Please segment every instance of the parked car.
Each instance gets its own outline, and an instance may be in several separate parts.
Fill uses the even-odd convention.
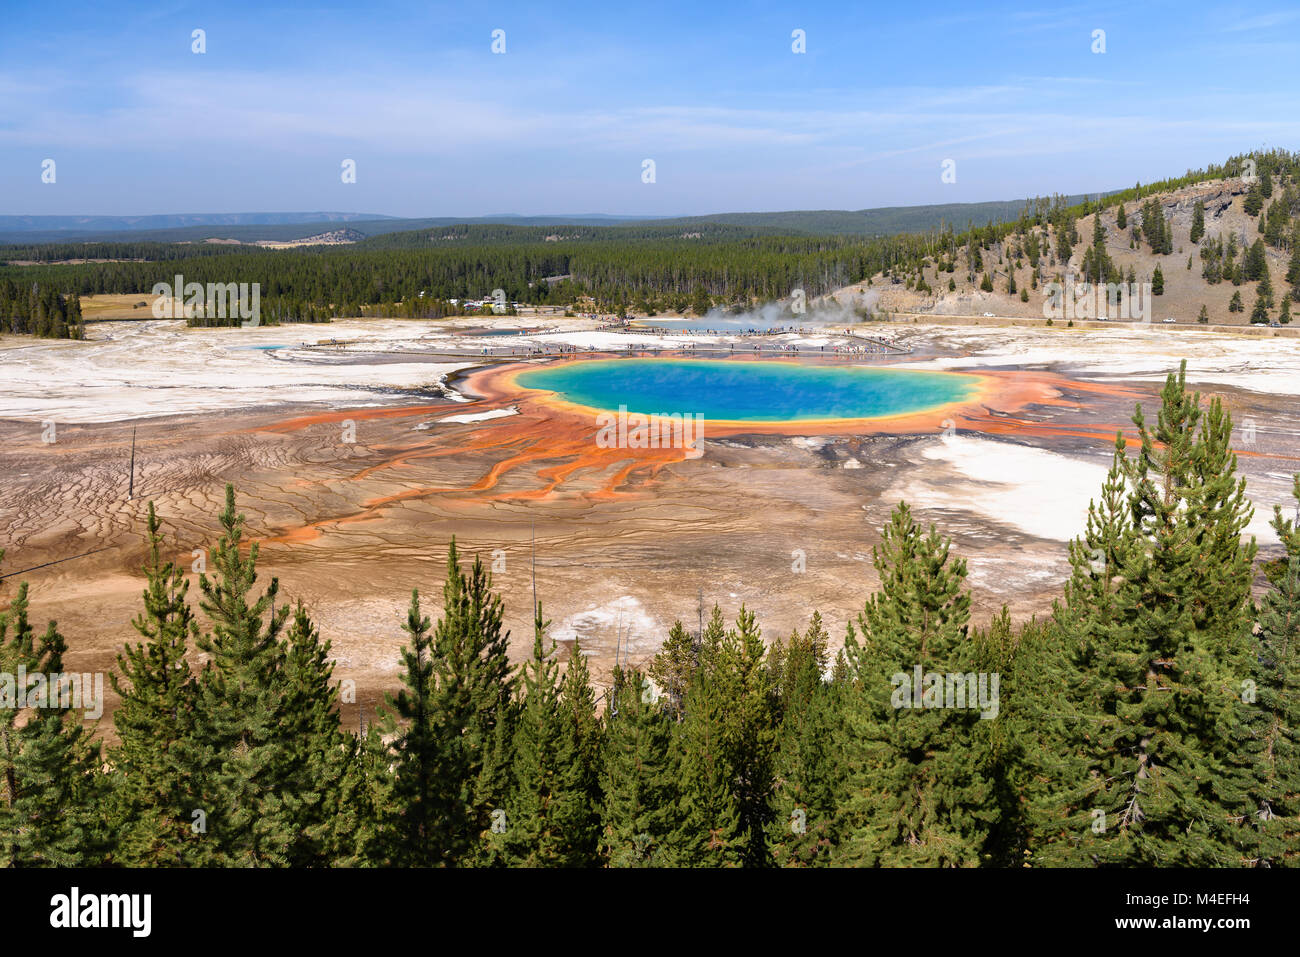
[[[1162,321],[1167,324],[1170,323],[1175,323],[1177,322],[1176,318],[1168,317]]]
[[[983,317],[993,318],[994,314],[990,312],[983,312]]]

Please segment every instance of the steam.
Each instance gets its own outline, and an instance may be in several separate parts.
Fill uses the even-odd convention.
[[[691,324],[697,327],[724,330],[764,330],[789,327],[814,328],[844,326],[860,321],[876,311],[879,295],[875,290],[858,290],[819,298],[808,302],[805,311],[795,313],[796,299],[778,300],[738,313],[717,306]]]

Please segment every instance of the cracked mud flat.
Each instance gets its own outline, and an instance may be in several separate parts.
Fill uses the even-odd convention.
[[[444,324],[401,322],[198,332],[147,322],[93,327],[91,343],[0,342],[0,488],[3,573],[28,570],[34,621],[56,618],[69,643],[69,669],[104,670],[127,639],[140,601],[143,515],[154,500],[174,559],[189,569],[194,551],[212,546],[225,482],[234,482],[250,536],[261,539],[260,578],[279,577],[283,596],[304,600],[337,658],[336,678],[353,678],[367,710],[397,685],[402,615],[414,586],[437,616],[448,539],[496,564],[516,661],[530,650],[530,541],[535,529],[538,592],[557,641],[581,640],[599,681],[607,681],[617,645],[624,660],[646,661],[677,617],[694,622],[699,595],[732,618],[742,602],[757,612],[767,639],[786,634],[819,609],[836,641],[875,584],[870,553],[895,502],[906,497],[923,521],[935,521],[968,561],[976,620],[985,620],[1007,603],[1018,618],[1047,611],[1068,569],[1065,546],[1100,487],[1116,429],[1127,426],[1135,400],[1151,408],[1164,373],[1188,354],[1190,381],[1224,398],[1238,423],[1252,422],[1254,439],[1239,429],[1241,460],[1258,511],[1252,529],[1266,554],[1276,545],[1267,523],[1274,504],[1288,505],[1292,473],[1300,468],[1300,343],[1126,330],[1065,338],[1023,329],[908,327],[898,334],[917,349],[899,360],[909,367],[988,372],[1007,388],[981,406],[890,426],[781,429],[705,429],[702,458],[685,460],[678,450],[594,450],[593,428],[530,396],[495,391],[491,368],[455,383],[480,397],[469,404],[446,388],[449,375],[476,363],[415,354],[451,343]],[[356,339],[341,355],[293,347],[329,336]],[[572,331],[543,340],[606,346],[605,333]],[[131,429],[137,429],[136,498],[126,499]],[[45,444],[43,420],[54,420],[57,441]],[[0,600],[12,595],[16,577],[1,582]],[[805,554],[806,571],[794,573],[795,551]],[[672,336],[637,340],[672,348]]]

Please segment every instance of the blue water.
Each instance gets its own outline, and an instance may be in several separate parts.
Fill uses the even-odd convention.
[[[629,412],[648,414],[701,414],[707,419],[737,421],[794,421],[840,418],[868,418],[917,412],[968,398],[980,383],[976,376],[891,368],[807,364],[779,361],[757,361],[638,359],[604,359],[542,367],[519,374],[516,381],[525,388],[554,392],[569,403],[612,411],[626,405]]]

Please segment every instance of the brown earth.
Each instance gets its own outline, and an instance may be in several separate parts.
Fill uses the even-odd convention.
[[[1239,248],[1259,238],[1258,220],[1242,209],[1248,187],[1239,178],[1192,185],[1158,196],[1165,215],[1172,220],[1174,253],[1156,256],[1144,243],[1131,250],[1129,237],[1135,218],[1140,220],[1140,203],[1127,202],[1128,230],[1116,227],[1116,209],[1101,212],[1108,255],[1126,274],[1131,266],[1139,283],[1148,282],[1158,264],[1165,281],[1165,294],[1154,299],[1153,323],[1172,316],[1181,324],[1195,324],[1202,305],[1206,307],[1210,324],[1246,326],[1255,298],[1255,283],[1207,283],[1202,276],[1198,245],[1190,241],[1193,208],[1198,199],[1205,203],[1205,238],[1236,234]],[[1032,270],[1027,260],[1015,272],[1018,293],[1008,294],[1008,271],[1014,268],[999,244],[982,253],[985,269],[993,278],[994,292],[979,290],[982,273],[968,279],[968,262],[963,248],[958,254],[954,273],[940,272],[933,262],[923,272],[926,283],[935,291],[931,294],[914,291],[882,274],[835,291],[833,297],[846,305],[868,294],[878,310],[932,316],[950,315],[982,318],[985,311],[1002,318],[1044,319],[1044,283],[1080,272],[1084,253],[1090,245],[1096,213],[1077,220],[1079,240],[1068,263],[1057,261],[1053,250],[1040,261],[1039,289],[1031,289]],[[1290,287],[1285,278],[1290,257],[1266,245],[1266,259],[1277,302]],[[1239,291],[1245,311],[1231,314],[1228,302]],[[1030,289],[1028,303],[1019,299],[1021,289]],[[947,289],[950,277],[957,284],[954,292]]]
[[[530,446],[525,421],[538,410],[521,403],[520,415],[462,425],[435,422],[444,412],[466,413],[466,405],[437,404],[330,411],[308,406],[143,420],[137,426],[136,497],[127,499],[131,424],[65,425],[48,446],[32,422],[0,421],[0,496],[5,504],[3,597],[10,597],[18,579],[29,581],[34,621],[56,618],[69,644],[69,669],[108,670],[120,645],[136,637],[130,623],[140,604],[143,518],[152,500],[165,523],[169,557],[193,573],[196,556],[213,547],[225,482],[234,482],[250,538],[259,539],[259,579],[279,578],[285,600],[302,600],[334,649],[336,678],[356,681],[359,706],[368,710],[397,686],[401,623],[412,588],[419,588],[436,618],[449,539],[494,565],[517,661],[531,646],[532,543],[535,534],[537,590],[557,640],[581,639],[598,682],[606,681],[615,658],[643,662],[654,653],[675,618],[691,621],[716,601],[730,619],[743,604],[756,611],[767,639],[804,627],[813,610],[820,610],[837,643],[876,581],[870,553],[902,487],[952,488],[957,505],[918,510],[923,521],[936,521],[969,560],[976,621],[987,621],[1005,604],[1020,618],[1047,610],[1068,570],[1064,542],[1038,538],[960,499],[980,486],[924,454],[941,439],[935,427],[896,434],[874,430],[814,436],[724,434],[706,437],[702,459],[657,462],[653,469],[632,470],[614,457],[577,463],[563,442]],[[960,427],[999,441],[1051,449],[1104,464],[1113,432],[1148,388],[1118,390],[1057,379],[1061,400],[1008,413],[994,403]],[[1264,461],[1280,450],[1267,447],[1242,464],[1246,470],[1294,469],[1294,462]],[[1242,395],[1235,404],[1248,413],[1259,398]],[[346,441],[347,420],[355,425],[355,442]]]

